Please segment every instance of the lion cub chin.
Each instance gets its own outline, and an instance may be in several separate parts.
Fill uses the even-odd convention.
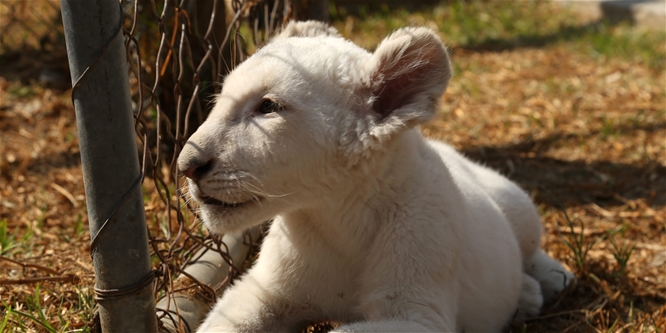
[[[211,115],[186,144],[178,160],[180,170],[188,177],[191,196],[200,204],[203,221],[213,233],[236,232],[273,218],[256,264],[224,294],[199,328],[199,332],[294,332],[312,322],[330,320],[342,323],[334,332],[498,332],[509,323],[538,314],[542,304],[575,280],[574,276],[539,248],[542,229],[540,219],[530,199],[518,186],[496,172],[468,160],[444,143],[424,139],[415,126],[433,118],[452,73],[447,51],[436,33],[426,28],[403,28],[389,35],[372,54],[340,37],[336,30],[320,22],[291,22],[283,32],[228,75]]]

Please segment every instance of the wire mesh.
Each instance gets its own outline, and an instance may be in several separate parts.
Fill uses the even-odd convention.
[[[212,304],[220,288],[237,275],[243,263],[233,262],[227,246],[219,237],[208,234],[201,225],[196,208],[188,200],[177,169],[177,157],[187,139],[203,121],[212,107],[212,96],[220,92],[221,86],[218,82],[232,69],[247,57],[248,50],[265,42],[280,25],[294,15],[289,1],[238,0],[186,1],[124,1],[127,59],[130,65],[137,137],[142,148],[142,173],[149,178],[144,181],[144,189],[151,188],[159,194],[161,211],[154,214],[160,228],[149,228],[150,245],[154,255],[156,275],[155,294],[168,298],[177,293],[185,293]],[[208,251],[214,251],[220,254],[230,267],[226,279],[216,286],[206,285],[183,270]],[[179,318],[177,310],[168,307],[157,311],[160,322],[165,318],[184,331],[189,330]],[[246,242],[252,239],[246,234]],[[175,279],[179,275],[188,278]],[[145,185],[149,180],[153,186]]]
[[[297,16],[290,0],[214,0],[206,1],[184,0],[121,0],[124,16],[122,27],[126,45],[136,135],[143,176],[141,182],[145,196],[152,264],[155,275],[154,291],[158,298],[170,298],[177,294],[185,293],[211,304],[215,301],[218,291],[242,270],[244,262],[235,262],[229,254],[229,249],[220,236],[210,235],[201,224],[196,208],[188,199],[184,185],[177,169],[177,157],[187,139],[204,120],[212,107],[213,96],[221,90],[220,82],[227,73],[245,59],[252,50],[262,45],[284,22]],[[38,52],[48,51],[49,45],[64,42],[58,1],[1,1],[0,6],[1,23],[0,50],[9,55],[10,45],[20,52],[31,50]],[[183,270],[210,251],[219,253],[230,267],[225,280],[215,286],[209,286]],[[168,307],[157,312],[160,325],[165,318],[183,333],[191,330],[180,317],[177,310]],[[26,24],[25,16],[34,16],[33,24]],[[247,234],[244,240],[249,244],[253,239]]]

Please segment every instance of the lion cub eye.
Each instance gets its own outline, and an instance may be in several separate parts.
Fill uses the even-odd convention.
[[[280,107],[281,106],[277,103],[269,99],[264,99],[261,104],[258,111],[263,114],[267,114],[272,113],[279,111]]]

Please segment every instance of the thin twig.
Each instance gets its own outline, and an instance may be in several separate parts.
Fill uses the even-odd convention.
[[[0,279],[0,285],[14,285],[33,284],[43,282],[61,282],[78,284],[81,280],[81,276],[71,275],[63,275],[65,276],[43,277],[28,278],[18,279]],[[95,277],[93,276],[84,276],[87,277]]]
[[[60,193],[68,199],[72,204],[74,208],[78,208],[78,203],[76,199],[71,193],[61,186],[55,183],[50,183],[51,187]]]
[[[587,311],[581,310],[572,310],[568,311],[564,311],[556,313],[539,316],[530,318],[525,321],[532,321],[544,319],[549,318],[556,317],[564,315],[571,314],[579,313],[583,314]]]
[[[0,260],[5,260],[20,266],[24,268],[34,268],[48,273],[49,274],[56,275],[60,275],[61,273],[57,271],[50,268],[35,264],[25,263],[12,259],[8,258],[4,256],[0,256]]]

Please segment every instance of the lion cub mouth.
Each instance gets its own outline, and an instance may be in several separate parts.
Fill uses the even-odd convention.
[[[210,205],[219,206],[225,208],[236,208],[254,201],[258,201],[257,202],[261,200],[261,198],[254,198],[246,201],[240,202],[231,203],[222,201],[207,195],[201,195],[201,202],[206,205]]]

